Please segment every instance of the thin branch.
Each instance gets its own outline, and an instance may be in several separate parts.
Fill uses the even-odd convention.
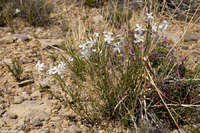
[[[182,107],[200,107],[200,105],[188,104],[165,104],[168,106]],[[161,107],[165,105],[163,105],[154,105],[151,107]]]
[[[181,131],[179,126],[172,114],[168,107],[168,106],[165,102],[161,94],[162,94],[162,93],[156,85],[154,81],[153,80],[152,76],[151,76],[149,71],[145,65],[145,69],[149,77],[151,83],[154,87],[160,98],[162,102],[166,108],[169,114],[173,120],[175,124],[178,129],[179,132],[182,133],[182,131]]]

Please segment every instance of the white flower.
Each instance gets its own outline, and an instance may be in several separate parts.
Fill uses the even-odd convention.
[[[52,67],[48,70],[48,74],[51,75],[58,73],[57,72],[57,68],[58,67],[54,66]]]
[[[95,46],[96,42],[96,40],[93,40],[91,37],[89,41],[85,41],[87,42],[80,45],[79,44],[79,48],[84,49],[93,48],[91,47]]]
[[[61,71],[63,71],[65,69],[66,65],[65,63],[61,61],[58,65],[58,69]]]
[[[92,52],[96,52],[97,50],[96,49],[92,49]]]
[[[99,37],[99,33],[94,32],[95,37],[98,38]]]
[[[21,12],[18,8],[15,10],[15,14],[17,14]]]
[[[80,56],[86,59],[88,59],[91,54],[91,50],[89,49],[83,49],[82,48],[81,53],[82,56]]]
[[[153,32],[157,32],[157,23],[154,23],[153,27],[152,25],[152,30]]]
[[[145,31],[145,30],[142,25],[136,24],[135,32],[136,30],[136,32]]]
[[[162,31],[166,30],[168,27],[168,22],[165,20],[164,19],[160,25],[159,24],[159,29]]]
[[[74,58],[70,57],[67,59],[71,62],[74,60],[72,59]]]
[[[88,48],[87,43],[85,43],[80,45],[79,44],[79,48],[83,49],[87,49]]]
[[[148,19],[154,19],[152,15],[152,11],[151,13],[148,13],[146,14]]]
[[[144,42],[144,36],[138,35],[140,34],[135,34],[135,38],[134,43],[139,43]]]
[[[61,62],[57,65],[59,66],[54,66],[49,69],[48,72],[49,75],[53,75],[57,73],[59,75],[61,75],[64,70],[66,66],[67,65],[63,62]]]
[[[43,69],[44,71],[44,66],[45,68],[44,63],[40,63],[40,62],[39,60],[35,66],[39,74]]]
[[[103,32],[104,34],[104,41],[108,43],[110,43],[115,39],[113,38],[112,37],[113,33],[111,32]]]
[[[104,41],[108,43],[110,43],[114,40],[111,36],[107,35],[105,35]]]
[[[113,49],[115,53],[117,51],[119,54],[121,51],[121,49],[122,45],[121,47],[120,42],[118,42],[114,44],[114,49]]]

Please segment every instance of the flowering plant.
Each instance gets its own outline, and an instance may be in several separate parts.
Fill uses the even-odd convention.
[[[76,47],[73,44],[73,40],[67,40],[64,44],[64,49],[68,57],[63,54],[64,61],[57,66],[51,67],[47,72],[50,74],[56,74],[62,91],[69,96],[60,98],[67,101],[72,109],[83,118],[94,124],[100,122],[101,119],[106,116],[110,118],[120,120],[127,126],[135,125],[136,121],[139,119],[152,119],[157,126],[161,126],[157,118],[171,125],[175,125],[179,128],[177,121],[181,119],[177,114],[187,111],[184,110],[172,112],[168,105],[173,101],[173,103],[180,103],[181,106],[195,101],[197,94],[193,93],[189,94],[190,84],[186,80],[183,84],[183,78],[187,78],[187,73],[189,72],[184,65],[176,63],[177,61],[173,53],[169,53],[168,41],[162,35],[159,39],[161,40],[155,40],[156,31],[164,31],[168,26],[167,21],[163,21],[160,25],[153,23],[153,17],[151,13],[147,13],[147,17],[148,21],[146,26],[137,24],[133,30],[124,30],[124,32],[117,34],[110,32],[96,33],[87,40]],[[70,76],[70,85],[66,80],[60,76],[66,67]],[[43,70],[43,65],[39,63],[36,66],[39,72]],[[198,87],[199,83],[193,82],[194,90]],[[184,86],[184,90],[181,94],[180,89]],[[178,105],[170,108],[177,109]],[[165,113],[160,114],[160,110]],[[151,116],[155,115],[156,119]],[[52,93],[52,90],[47,90]],[[196,78],[193,75],[192,78]]]

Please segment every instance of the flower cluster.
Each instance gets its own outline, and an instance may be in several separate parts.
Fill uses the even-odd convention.
[[[90,37],[89,40],[84,43],[79,45],[80,51],[81,56],[79,57],[87,59],[91,56],[92,52],[96,52],[97,51],[96,46],[97,46],[100,34],[95,32],[94,35],[94,39]],[[113,47],[113,51],[116,52],[121,53],[121,47],[122,49],[121,43],[124,39],[120,34],[114,37],[112,32],[103,32],[103,38],[102,42],[103,41],[105,45],[111,46]]]
[[[48,72],[49,75],[53,75],[56,74],[61,75],[66,66],[67,65],[63,62],[60,62],[57,66],[54,66],[49,69]]]
[[[166,20],[164,20],[158,25],[157,26],[157,22],[152,22],[152,30],[153,32],[157,32],[157,28],[158,29],[162,32],[166,30],[167,29],[169,24],[168,23]],[[147,13],[146,16],[147,14],[147,19],[150,20],[154,20],[153,15],[152,13]]]
[[[146,16],[147,14],[147,18],[151,25],[152,31],[154,33],[158,32],[157,31],[158,28],[161,32],[162,32],[166,30],[168,27],[168,22],[165,20],[163,20],[158,26],[157,22],[154,22],[150,20],[154,20],[153,14],[151,13],[147,13]],[[138,24],[136,24],[136,27],[134,31],[135,34],[134,35],[135,38],[134,43],[139,44],[144,42],[144,34],[145,30],[142,25]]]
[[[57,66],[55,66],[49,67],[51,68],[47,70],[47,71],[49,75],[53,75],[56,74],[61,75],[65,68],[66,68],[66,64],[65,63],[61,61]],[[41,74],[42,71],[44,71],[45,67],[44,63],[40,63],[40,62],[39,60],[35,66],[39,74]]]
[[[135,37],[134,43],[139,44],[139,43],[143,43],[144,41],[144,32],[145,30],[142,25],[136,24],[136,27],[134,31],[135,31],[134,37]]]

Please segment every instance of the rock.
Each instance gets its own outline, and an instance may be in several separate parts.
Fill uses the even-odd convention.
[[[23,131],[24,130],[26,129],[26,125],[25,124],[21,124],[23,125],[18,126],[18,130],[22,131],[21,130]]]
[[[18,115],[18,117],[22,118],[29,117],[31,119],[32,119],[37,116],[45,118],[45,119],[48,118],[49,115],[51,111],[51,103],[48,102],[50,101],[45,101],[45,103],[41,105],[42,104],[40,104],[42,100],[37,100],[35,101],[25,101],[21,104],[12,104],[8,109],[7,108],[8,112],[12,112]]]
[[[30,121],[31,124],[35,127],[42,126],[43,125],[43,121],[45,121],[49,119],[49,114],[43,111],[37,110],[33,110],[33,111],[26,115],[25,117],[25,121]]]
[[[2,127],[7,123],[1,119],[0,120],[0,127]]]
[[[17,132],[20,133],[25,133],[25,132],[21,130],[22,131]]]
[[[184,42],[195,41],[199,41],[200,40],[200,36],[195,35],[191,34],[186,34],[184,37]]]
[[[181,48],[181,49],[185,50],[189,50],[190,46],[186,45],[182,45]]]
[[[43,126],[43,122],[42,124],[43,119],[37,118],[33,120],[32,124],[34,127]]]
[[[22,97],[23,95],[24,100],[29,100],[30,98],[30,96],[26,93],[28,92],[22,92]]]
[[[180,33],[178,35],[178,31],[176,32],[165,31],[162,33],[163,32],[158,32],[159,37],[162,36],[162,35],[167,37],[167,40],[173,44],[177,43],[179,40],[181,36]]]
[[[72,125],[64,130],[68,131],[66,132],[75,133],[81,133],[82,132],[80,128],[79,127],[75,125]]]
[[[41,99],[41,94],[39,90],[38,90],[34,92],[33,92],[30,97],[31,97],[31,100],[34,100]]]
[[[48,99],[51,100],[53,99],[53,95],[52,94],[48,94]]]
[[[10,119],[17,119],[19,117],[17,115],[11,112],[8,112],[7,115]]]
[[[5,109],[1,109],[0,107],[0,116],[1,116],[7,111]]]
[[[24,100],[25,99],[21,96],[15,96],[14,99],[13,103],[16,104],[21,104]]]
[[[45,129],[41,129],[40,132],[41,133],[50,133],[50,129],[48,128],[43,128]]]
[[[60,110],[62,106],[59,104],[58,104],[52,109],[56,110]]]
[[[0,39],[0,44],[10,44],[14,42],[15,40],[16,39],[11,36],[6,36]]]
[[[24,41],[29,41],[31,39],[24,33],[19,34],[21,33],[17,34],[14,34],[13,37],[15,37],[17,39]]]

